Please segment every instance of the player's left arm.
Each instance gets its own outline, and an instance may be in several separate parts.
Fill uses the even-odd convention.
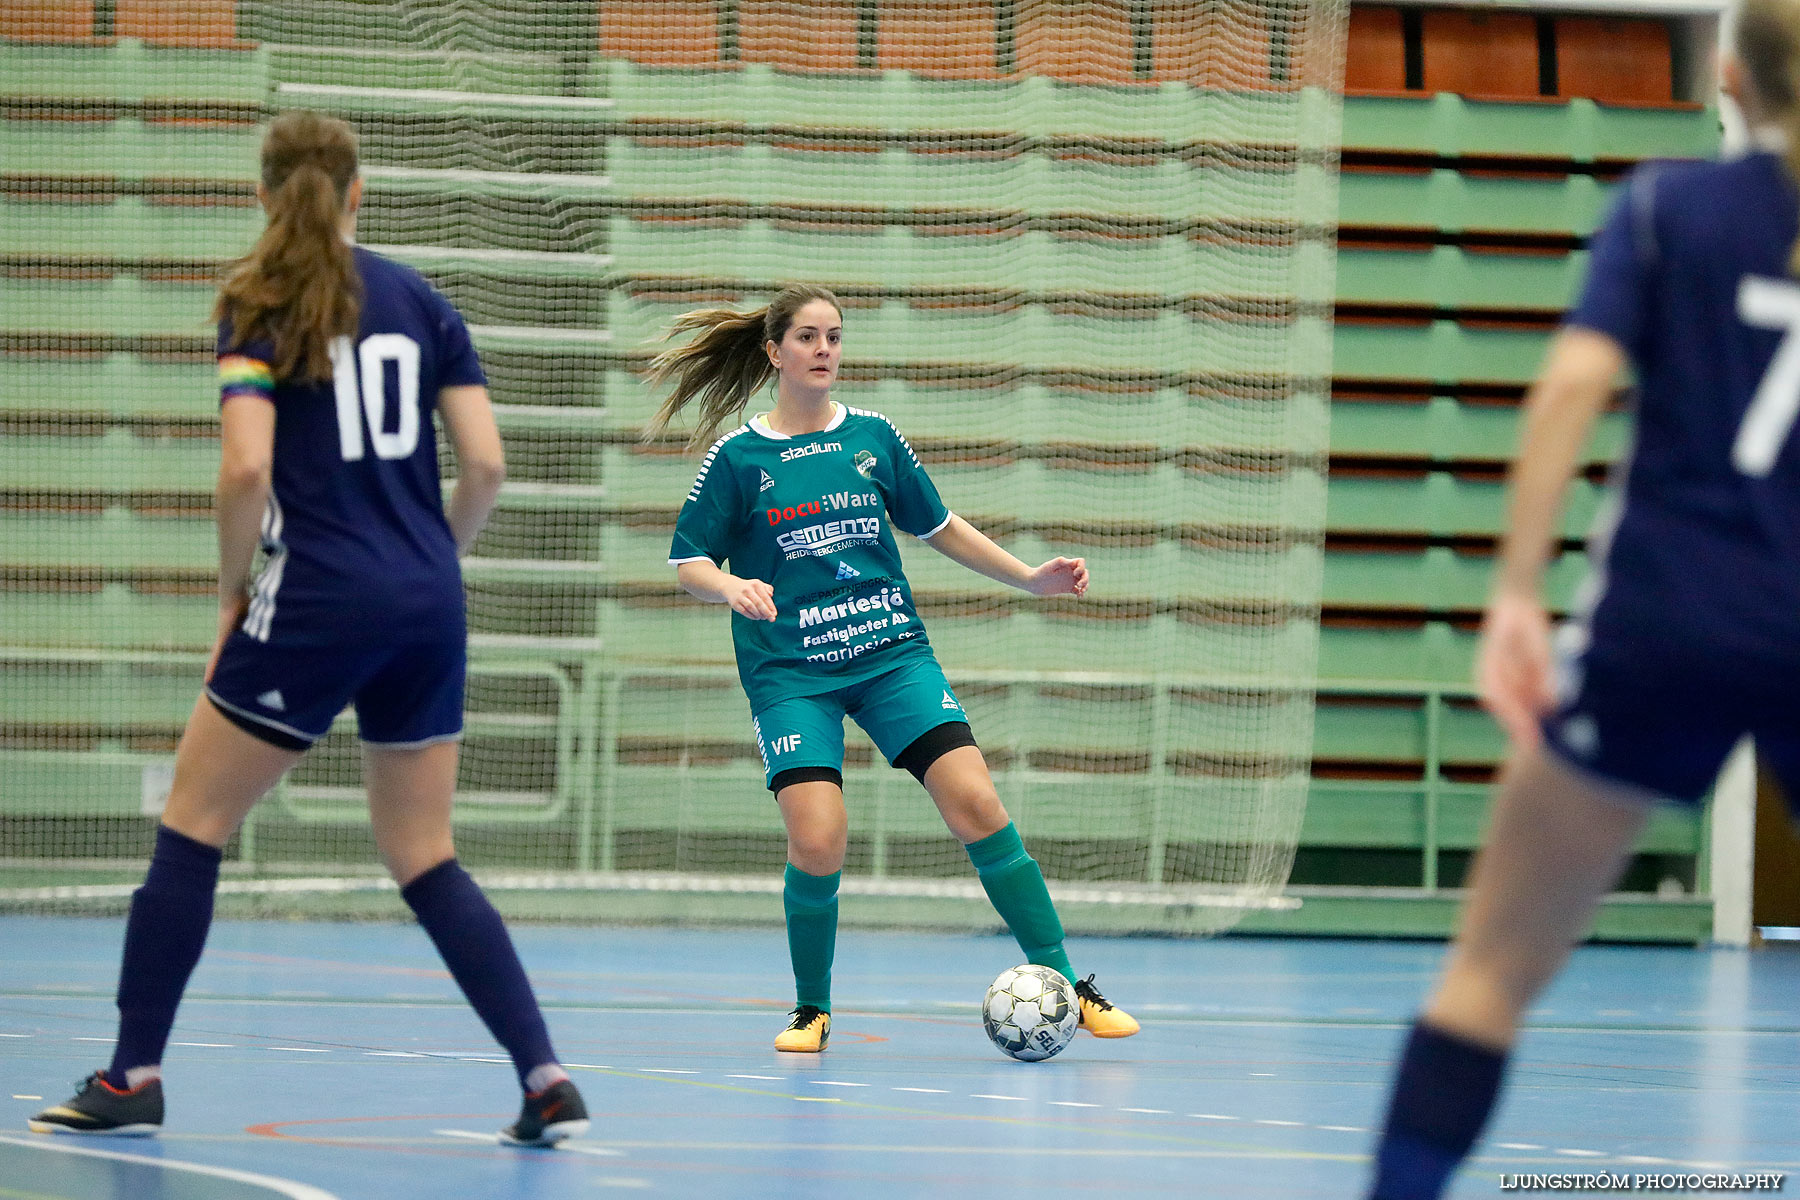
[[[951,514],[942,528],[925,539],[927,544],[953,561],[984,576],[1039,596],[1083,595],[1088,585],[1088,574],[1084,558],[1057,557],[1036,567],[1030,567],[959,516]]]
[[[219,647],[242,620],[248,604],[251,569],[271,488],[273,447],[276,413],[274,405],[259,395],[227,396],[221,408],[221,459],[216,490],[215,512],[219,546],[219,626],[212,661],[216,661]],[[206,674],[210,678],[212,667],[210,660]]]

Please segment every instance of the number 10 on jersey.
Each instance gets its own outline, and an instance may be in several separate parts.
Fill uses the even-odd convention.
[[[417,447],[420,429],[419,391],[420,349],[416,341],[402,334],[373,334],[354,347],[349,337],[335,337],[330,344],[341,455],[345,462],[362,461],[365,453],[365,417],[368,439],[378,458],[388,460],[408,458]],[[387,364],[394,364],[398,385],[398,428],[390,433],[385,427]]]

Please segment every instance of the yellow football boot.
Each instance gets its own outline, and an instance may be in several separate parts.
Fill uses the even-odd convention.
[[[1074,985],[1080,1008],[1080,1027],[1101,1038],[1120,1038],[1132,1036],[1141,1030],[1139,1023],[1129,1015],[1108,1002],[1093,983],[1092,974]]]
[[[829,1013],[811,1005],[799,1005],[792,1013],[791,1024],[776,1037],[774,1044],[778,1051],[802,1053],[818,1053],[825,1049],[829,1039],[831,1020]]]

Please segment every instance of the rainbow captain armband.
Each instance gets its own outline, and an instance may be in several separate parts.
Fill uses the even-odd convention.
[[[241,355],[224,355],[219,358],[220,404],[236,396],[256,396],[265,399],[272,399],[273,379],[270,367],[260,360]]]

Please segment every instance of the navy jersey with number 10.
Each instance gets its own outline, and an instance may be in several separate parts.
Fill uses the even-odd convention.
[[[443,510],[434,421],[437,394],[445,387],[486,383],[465,325],[453,307],[416,272],[357,246],[353,255],[364,293],[356,341],[339,337],[332,346],[333,379],[304,385],[270,378],[273,347],[255,339],[233,348],[228,326],[219,331],[221,402],[240,395],[259,396],[274,404],[276,420],[271,493],[262,531],[267,562],[257,577],[243,631],[256,640],[298,646],[458,635],[464,627],[464,600],[456,546]]]
[[[1574,636],[1601,638],[1611,631],[1712,653],[1742,654],[1790,674],[1800,663],[1800,448],[1793,433],[1800,402],[1800,285],[1787,268],[1797,222],[1795,186],[1775,154],[1754,153],[1718,163],[1649,164],[1630,177],[1611,216],[1592,241],[1588,281],[1567,323],[1611,336],[1628,354],[1636,371],[1635,444],[1619,474],[1610,531],[1603,520],[1591,550],[1595,565]]]

